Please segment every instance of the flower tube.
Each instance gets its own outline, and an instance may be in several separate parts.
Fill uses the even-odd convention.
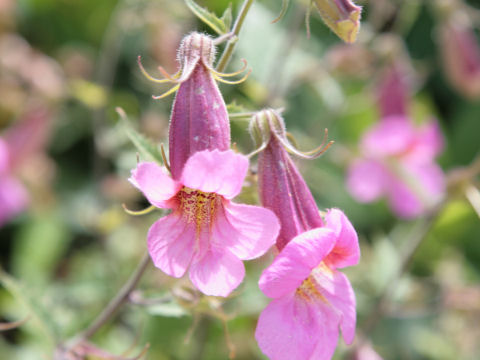
[[[222,78],[237,75],[245,70],[246,66],[233,74],[225,74],[217,72],[213,67],[216,50],[212,38],[204,34],[193,32],[183,39],[179,48],[178,57],[180,64],[180,69],[178,73],[172,76],[168,75],[163,68],[159,68],[166,79],[156,79],[147,74],[139,61],[142,72],[151,80],[158,83],[170,82],[176,84],[173,88],[162,95],[153,97],[159,99],[177,91],[171,114],[169,132],[169,156],[171,172],[174,179],[178,180],[181,176],[184,165],[191,155],[198,151],[219,149],[226,152],[230,147],[230,128],[228,115],[224,100],[218,88],[216,81],[234,84],[243,81],[248,75],[238,81],[227,81]]]

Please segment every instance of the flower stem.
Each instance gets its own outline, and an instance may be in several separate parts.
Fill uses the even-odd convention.
[[[232,36],[228,42],[224,50],[216,68],[217,72],[223,72],[226,68],[233,54],[236,44],[238,40],[238,36],[242,27],[247,14],[254,0],[245,0],[239,13],[236,19],[234,26],[232,30]]]
[[[146,269],[150,261],[150,258],[148,252],[145,253],[134,271],[128,280],[113,299],[108,304],[98,316],[84,331],[79,334],[77,338],[79,342],[89,338],[99,330],[116,312],[125,301],[129,295],[136,287]]]
[[[446,198],[445,200],[435,206],[413,229],[408,241],[403,250],[399,267],[397,271],[383,291],[372,308],[372,310],[365,320],[362,327],[362,333],[367,336],[370,334],[385,314],[386,308],[394,293],[400,280],[405,272],[407,271],[413,259],[416,252],[436,221],[439,215],[445,207],[448,201]]]

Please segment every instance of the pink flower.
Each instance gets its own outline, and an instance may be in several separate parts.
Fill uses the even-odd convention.
[[[365,133],[361,143],[361,149],[362,157],[354,161],[349,169],[347,179],[347,186],[351,194],[359,202],[371,202],[383,196],[387,197],[390,206],[395,214],[404,218],[413,218],[423,213],[440,200],[443,196],[445,189],[445,180],[443,172],[434,160],[443,148],[443,139],[438,125],[434,121],[417,128],[412,125],[409,119],[403,116],[391,116],[384,119]]]
[[[356,232],[344,214],[339,209],[331,209],[326,216],[326,226],[307,231],[293,238],[284,248],[269,267],[262,274],[258,285],[265,295],[273,299],[260,315],[255,334],[256,339],[263,353],[273,360],[328,360],[333,356],[338,340],[339,328],[346,343],[350,344],[354,341],[356,321],[355,295],[347,277],[336,269],[358,264],[360,254]]]
[[[195,153],[186,163],[178,181],[167,175],[163,169],[155,163],[140,163],[132,172],[131,183],[141,190],[150,202],[156,207],[172,210],[171,214],[160,219],[152,225],[148,233],[148,249],[155,265],[170,276],[183,277],[188,267],[190,280],[199,290],[208,295],[219,296],[226,296],[242,282],[245,271],[242,261],[262,256],[274,243],[279,231],[278,221],[272,212],[261,207],[232,203],[231,199],[239,193],[248,168],[248,158],[230,151],[207,150]]]
[[[160,67],[160,71],[168,78],[160,80],[150,77],[141,66],[141,68],[148,78],[156,82],[171,82],[178,84],[161,96],[153,97],[159,99],[177,90],[177,92],[173,105],[169,130],[169,153],[170,165],[173,178],[178,180],[181,176],[184,165],[191,155],[198,151],[217,149],[223,151],[230,149],[230,125],[225,103],[217,85],[216,81],[220,81],[233,84],[243,81],[227,81],[221,78],[240,74],[246,67],[232,74],[225,74],[217,72],[213,67],[216,50],[212,38],[204,34],[193,32],[185,37],[182,41],[179,50],[178,57],[181,67],[177,74],[170,76]]]

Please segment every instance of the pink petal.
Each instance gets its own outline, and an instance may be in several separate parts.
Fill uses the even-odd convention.
[[[204,294],[212,296],[220,296],[227,297],[242,281],[245,274],[245,269],[243,263],[236,257],[227,251],[223,252],[217,249],[210,249],[199,261],[195,261],[191,266],[189,272],[190,279],[195,286]]]
[[[381,158],[385,156],[398,155],[408,150],[416,140],[416,133],[409,119],[403,116],[390,116],[383,119],[366,133],[362,141],[361,146],[366,156],[377,158]]]
[[[325,311],[324,307],[315,302],[307,302],[292,295],[273,300],[261,313],[256,328],[255,337],[262,352],[271,359],[280,360],[329,360],[333,354],[337,343],[338,335],[338,320],[336,315]]]
[[[400,179],[392,179],[389,191],[389,201],[394,212],[399,216],[403,218],[413,218],[418,216],[435,204],[443,197],[446,190],[445,175],[439,166],[433,162],[422,163],[410,162],[402,163],[402,168],[406,180]]]
[[[317,318],[317,322],[319,323],[320,327],[318,335],[318,342],[312,354],[309,358],[309,360],[329,360],[333,357],[338,341],[338,337],[339,333],[338,326],[340,320],[338,312],[333,311],[332,307],[321,302],[316,303],[312,303],[311,307],[315,307]]]
[[[195,225],[187,224],[183,218],[176,213],[173,213],[160,219],[153,224],[150,229],[147,236],[148,248],[150,255],[155,266],[159,268],[164,272],[169,275],[177,278],[183,276],[192,259],[195,241]]]
[[[9,165],[9,152],[7,144],[4,140],[0,138],[0,175],[6,173],[8,169]]]
[[[23,185],[19,181],[12,177],[6,176],[0,176],[0,226],[24,210],[28,205],[29,201],[29,197],[27,192]]]
[[[272,211],[261,207],[248,205],[243,205],[232,203],[226,200],[222,209],[219,209],[213,232],[214,240],[219,246],[224,246],[239,259],[246,260],[252,259],[262,255],[274,244],[279,232],[280,226],[276,217]]]
[[[358,201],[364,203],[373,201],[382,195],[385,191],[386,185],[388,181],[388,174],[382,164],[375,160],[358,160],[352,164],[348,172],[347,179],[347,187],[352,196]]]
[[[418,137],[417,144],[415,150],[415,156],[418,162],[418,158],[428,160],[432,160],[441,153],[444,147],[444,140],[442,132],[437,121],[435,119],[422,126],[418,131]]]
[[[422,192],[428,197],[427,202],[434,203],[440,199],[444,194],[446,190],[446,182],[445,175],[440,167],[434,162],[432,161],[424,164],[410,163],[405,165],[406,169],[412,174],[415,179],[418,179],[419,184],[422,188]]]
[[[338,268],[344,268],[342,267],[357,265],[360,257],[360,251],[357,233],[356,232],[353,226],[343,212],[338,209],[331,209],[326,216],[326,226],[335,232],[337,239],[334,247],[325,260],[329,267]]]
[[[390,206],[395,214],[400,217],[408,219],[417,217],[424,211],[424,207],[416,195],[414,194],[412,190],[408,188],[406,184],[398,180],[393,179],[390,185],[388,196]]]
[[[326,228],[318,228],[303,233],[294,238],[287,244],[269,267],[263,271],[259,281],[259,286],[266,296],[273,298],[279,298],[290,292],[294,292],[299,285],[310,275],[312,269],[318,266],[329,253],[335,245],[336,237],[335,233],[331,230]]]
[[[356,305],[355,294],[347,277],[341,272],[334,270],[330,270],[325,266],[314,270],[312,274],[319,286],[319,290],[323,296],[327,299],[329,306],[326,308],[332,311],[336,311],[340,319],[338,323],[340,326],[344,340],[347,344],[351,344],[354,340],[356,323]]]
[[[235,197],[241,190],[242,185],[248,169],[248,160],[245,156],[235,153],[231,150],[225,151],[220,151],[216,150],[210,151],[209,150],[198,152],[191,156],[185,165],[181,178],[181,183],[187,187],[205,192],[212,192],[223,196],[228,199]]]
[[[150,203],[160,208],[170,208],[171,206],[167,202],[179,191],[182,186],[167,175],[163,169],[157,164],[153,162],[142,162],[138,164],[136,169],[132,170],[129,181],[143,193]]]

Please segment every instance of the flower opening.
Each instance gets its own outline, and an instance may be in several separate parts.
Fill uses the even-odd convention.
[[[154,264],[168,275],[175,277],[182,277],[188,269],[190,280],[199,290],[208,295],[226,296],[238,286],[243,279],[245,271],[242,261],[262,256],[274,243],[279,231],[278,221],[271,211],[260,207],[233,203],[231,199],[239,193],[248,168],[248,158],[230,151],[206,150],[195,153],[187,162],[179,180],[169,177],[161,167],[154,163],[140,163],[132,172],[131,183],[141,190],[150,202],[156,207],[173,210],[170,214],[156,221],[150,228],[147,238],[149,251]]]
[[[294,359],[327,360],[333,356],[337,343],[339,330],[347,344],[351,344],[354,338],[356,322],[355,297],[353,290],[346,276],[336,269],[357,264],[360,254],[357,235],[349,221],[340,210],[332,209],[326,215],[325,226],[307,231],[293,238],[283,249],[268,268],[262,273],[259,283],[260,289],[272,300],[259,317],[255,336],[262,351],[270,358],[280,360]]]

